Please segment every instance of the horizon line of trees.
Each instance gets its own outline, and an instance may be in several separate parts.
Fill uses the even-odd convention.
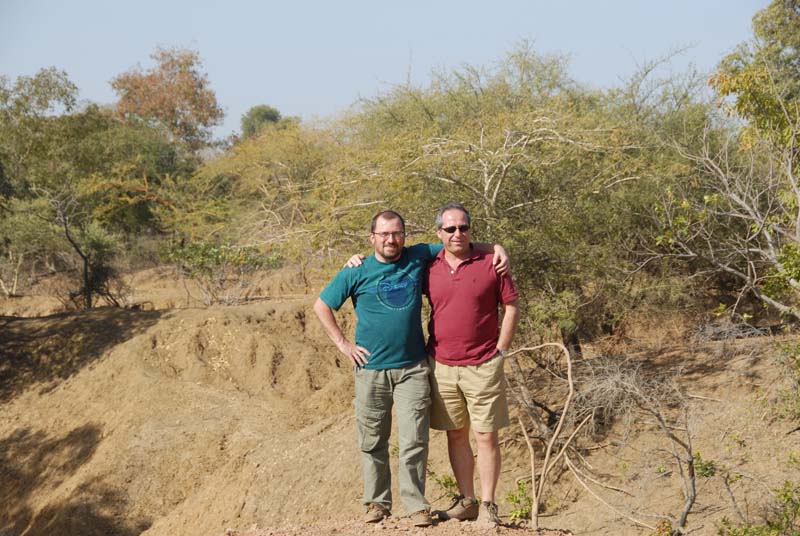
[[[51,67],[13,82],[0,76],[0,288],[7,297],[22,292],[44,274],[65,274],[64,299],[80,307],[119,302],[119,270],[144,263],[179,262],[187,275],[233,266],[232,281],[247,269],[244,259],[274,268],[281,258],[305,270],[365,249],[365,222],[381,208],[391,207],[406,215],[410,232],[433,241],[432,216],[441,204],[457,199],[471,209],[480,240],[502,242],[513,253],[515,277],[527,302],[523,328],[532,333],[555,329],[576,353],[582,340],[622,330],[628,317],[664,306],[680,307],[713,297],[735,311],[760,312],[754,301],[788,318],[800,318],[796,295],[800,286],[800,190],[796,169],[800,123],[800,27],[796,2],[776,0],[754,17],[754,37],[725,58],[710,78],[694,71],[659,77],[670,57],[650,61],[621,86],[602,90],[580,84],[570,76],[565,56],[540,54],[523,41],[493,66],[470,66],[434,73],[426,86],[402,85],[360,103],[359,107],[327,124],[306,125],[266,105],[255,106],[242,117],[241,135],[220,145],[211,139],[211,129],[223,116],[197,51],[158,48],[152,69],[132,68],[110,82],[120,98],[112,108],[77,104],[78,90],[63,72]],[[225,251],[231,258],[197,259],[197,252]],[[256,250],[271,261],[262,263],[251,254]],[[200,158],[216,146],[214,158]],[[186,244],[199,244],[189,256]]]

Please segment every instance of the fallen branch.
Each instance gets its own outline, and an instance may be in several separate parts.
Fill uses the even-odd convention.
[[[622,493],[633,498],[633,494],[624,489],[615,487],[601,482],[593,478],[578,471],[571,459],[568,463],[573,465],[569,468],[573,471],[577,473],[585,479],[600,487],[621,493]]]
[[[565,456],[565,461],[567,466],[578,482],[580,484],[594,497],[600,502],[615,513],[627,519],[635,524],[649,529],[655,531],[657,527],[651,526],[628,515],[622,512],[605,501],[590,488],[586,483],[582,481],[568,456]]]

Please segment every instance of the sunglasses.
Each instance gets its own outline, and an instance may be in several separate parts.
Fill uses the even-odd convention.
[[[457,226],[453,226],[440,228],[444,231],[449,234],[453,234],[457,230],[458,230],[462,233],[467,233],[470,229],[470,225],[461,225]]]

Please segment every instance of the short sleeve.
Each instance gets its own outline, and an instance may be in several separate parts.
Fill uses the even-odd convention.
[[[338,310],[347,300],[351,295],[353,288],[354,275],[356,271],[363,268],[359,267],[351,268],[347,267],[340,270],[327,286],[321,291],[320,298],[323,302],[334,310]]]
[[[504,304],[509,303],[519,298],[518,292],[511,276],[507,273],[500,275],[498,273],[499,285],[499,301]]]

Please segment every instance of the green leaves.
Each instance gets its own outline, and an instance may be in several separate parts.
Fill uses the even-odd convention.
[[[528,488],[529,484],[523,480],[517,481],[517,489],[508,492],[505,498],[506,502],[511,506],[511,510],[509,514],[510,520],[522,520],[531,518],[533,500],[530,492]]]
[[[255,246],[242,246],[225,243],[221,244],[201,241],[173,247],[164,253],[164,259],[175,264],[183,275],[196,281],[205,294],[207,304],[219,303],[228,304],[235,304],[246,298],[253,282],[252,277],[256,271],[267,268],[277,268],[280,264],[280,258],[276,255],[264,255]]]
[[[52,150],[52,141],[58,128],[58,115],[72,110],[76,102],[77,88],[67,77],[66,73],[53,68],[41,69],[35,76],[20,76],[12,86],[6,77],[0,76],[0,163],[2,167],[0,174],[0,194],[13,195],[24,195],[31,184],[43,175],[41,171],[41,162]]]
[[[722,536],[789,536],[797,534],[797,529],[800,518],[800,484],[787,480],[781,488],[775,490],[775,496],[763,523],[745,523],[741,525],[736,525],[727,518],[723,518],[717,529],[717,535]]]
[[[263,126],[272,123],[277,123],[281,120],[281,115],[279,111],[271,106],[263,105],[258,105],[250,108],[246,114],[241,117],[241,130],[243,139],[247,139],[257,135]]]
[[[699,452],[695,452],[693,458],[693,463],[696,475],[705,478],[709,478],[715,476],[717,472],[717,464],[712,460],[704,460]]]
[[[768,7],[758,12],[753,19],[755,38],[751,41],[740,45],[736,51],[724,58],[719,67],[719,71],[709,79],[709,84],[724,98],[733,97],[732,105],[725,104],[731,112],[747,120],[749,124],[745,131],[745,141],[754,127],[785,146],[792,138],[791,132],[800,118],[797,106],[800,101],[800,80],[797,75],[800,64],[800,11],[796,0],[773,0]]]
[[[175,247],[168,251],[165,258],[171,262],[177,263],[185,274],[190,278],[214,276],[219,271],[231,271],[239,273],[243,273],[255,270],[276,262],[275,257],[266,257],[260,254],[254,246],[238,246],[230,244],[216,244],[209,242],[191,242],[193,243]]]

